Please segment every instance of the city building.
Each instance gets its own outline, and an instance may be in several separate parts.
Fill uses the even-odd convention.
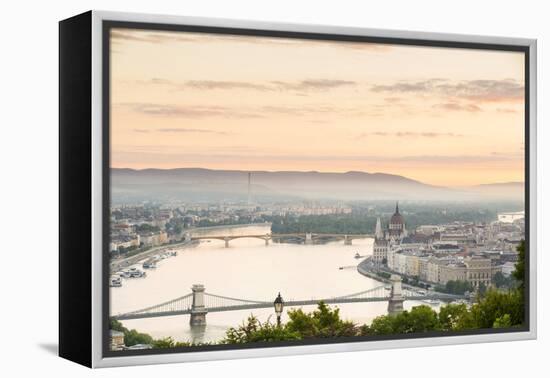
[[[490,259],[479,256],[474,256],[464,259],[464,263],[467,269],[467,275],[466,279],[476,288],[483,283],[486,287],[490,285],[493,274],[493,270],[492,265]]]
[[[455,233],[441,233],[440,236],[440,241],[443,242],[456,242],[459,246],[463,245],[467,245],[476,244],[476,238],[474,234],[472,233],[466,233],[459,232]]]
[[[111,252],[115,252],[122,248],[127,249],[140,247],[140,235],[115,235],[111,237],[110,244],[109,248]]]
[[[418,264],[418,268],[419,272],[418,275],[420,280],[423,281],[428,281],[428,263],[431,257],[427,255],[419,257]]]
[[[445,284],[449,281],[467,281],[467,266],[463,263],[450,263],[443,265],[439,265],[439,279],[438,283]]]
[[[524,210],[519,212],[513,212],[499,213],[497,217],[498,217],[498,222],[505,223],[512,223],[517,220],[523,219],[525,218],[525,214]]]
[[[389,242],[387,240],[383,239],[376,239],[374,240],[373,249],[373,260],[378,263],[382,263],[386,262],[387,264],[389,246]]]
[[[432,236],[437,233],[441,231],[441,230],[440,226],[432,225],[421,225],[416,228],[416,232],[417,234],[421,234],[429,236]]]
[[[382,263],[387,262],[389,245],[388,241],[384,237],[383,231],[382,230],[380,218],[377,218],[377,221],[375,231],[375,237],[373,245],[373,260],[377,263]]]
[[[166,232],[164,231],[161,231],[157,232],[150,232],[140,233],[139,235],[141,243],[144,246],[149,246],[147,247],[155,246],[159,246],[168,242],[168,237]]]
[[[419,277],[420,272],[419,267],[420,266],[419,261],[419,254],[417,253],[405,252],[404,254],[406,259],[405,266],[405,274],[411,277]]]
[[[434,257],[431,257],[428,261],[426,265],[427,268],[426,277],[427,282],[438,283],[440,282],[440,267],[444,262],[441,260]]]
[[[434,253],[447,254],[457,253],[461,251],[462,250],[457,241],[449,241],[443,242],[439,241],[438,243],[437,241],[432,243],[431,248],[432,249]]]
[[[110,342],[111,350],[117,351],[126,349],[125,348],[124,337],[124,333],[120,332],[121,331],[110,330]]]

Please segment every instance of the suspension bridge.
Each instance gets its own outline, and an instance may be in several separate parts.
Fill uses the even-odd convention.
[[[273,300],[254,300],[238,298],[207,293],[203,285],[197,284],[192,286],[192,293],[152,306],[130,312],[113,315],[114,319],[125,320],[182,315],[190,315],[190,325],[206,325],[206,314],[210,312],[218,312],[269,308],[273,308]],[[400,276],[394,275],[390,283],[366,290],[336,297],[303,299],[291,299],[284,301],[284,307],[294,307],[310,305],[316,305],[322,301],[328,304],[371,302],[388,302],[388,313],[393,314],[403,311],[403,302],[407,300],[434,300],[451,301],[461,299],[468,299],[464,296],[454,295],[435,292],[421,291],[408,286],[402,286]]]

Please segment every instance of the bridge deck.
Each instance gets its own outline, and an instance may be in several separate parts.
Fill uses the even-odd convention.
[[[227,239],[250,238],[268,239],[285,238],[306,238],[306,234],[292,233],[288,233],[286,234],[261,234],[239,235],[199,235],[190,237],[191,240],[218,239],[223,240]],[[344,238],[353,239],[368,238],[372,238],[375,236],[372,234],[319,234],[314,233],[310,234],[312,238],[321,238],[325,237],[330,238]]]
[[[390,300],[390,295],[382,297],[350,298],[339,298],[317,299],[306,300],[286,301],[284,307],[292,307],[312,305],[316,305],[322,301],[328,304],[354,303],[377,302],[384,302]],[[181,315],[191,314],[191,307],[185,310],[152,312],[144,313],[130,313],[112,316],[118,320],[124,320]],[[206,312],[219,312],[269,308],[273,308],[273,301],[265,302],[249,303],[229,306],[205,307]],[[463,299],[463,296],[437,295],[417,295],[413,296],[403,296],[404,301],[412,300],[416,301],[429,300],[437,300],[450,301],[456,299]]]

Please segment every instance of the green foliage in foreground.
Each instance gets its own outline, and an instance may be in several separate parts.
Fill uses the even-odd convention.
[[[355,336],[357,332],[354,322],[340,319],[339,308],[332,309],[323,302],[318,303],[318,309],[310,313],[306,313],[301,309],[291,310],[287,312],[290,319],[285,326],[291,331],[299,334],[301,338],[318,337],[325,338]]]
[[[171,348],[182,347],[186,347],[194,345],[193,343],[185,342],[180,342],[176,341],[171,337],[166,337],[168,338],[158,339],[153,341],[152,346],[154,348]]]
[[[394,316],[388,315],[380,316],[374,319],[370,326],[366,325],[361,327],[361,335],[378,335],[395,334],[416,333],[437,330],[441,330],[441,326],[436,312],[426,305],[422,305],[413,308],[411,311],[404,311]]]
[[[506,276],[501,272],[496,272],[492,279],[492,283],[498,288],[509,289],[517,288],[518,284],[515,279],[512,275],[508,276]]]
[[[431,331],[459,331],[471,329],[481,329],[514,327],[522,325],[524,308],[521,296],[515,291],[504,293],[494,290],[489,290],[483,299],[469,308],[464,304],[451,304],[440,307],[439,314],[428,306],[418,306],[409,311],[405,311],[394,316],[386,315],[375,318],[371,325],[361,327],[361,335],[382,335],[406,333],[415,333]]]
[[[458,331],[471,329],[492,328],[506,328],[519,326],[523,324],[523,302],[521,296],[515,291],[504,293],[494,290],[489,290],[483,299],[469,308],[464,304],[450,304],[441,307],[439,313],[426,305],[417,306],[408,311],[393,315],[384,315],[375,318],[370,325],[359,326],[350,321],[341,320],[338,307],[333,309],[321,302],[316,311],[305,313],[302,309],[288,311],[289,321],[280,326],[275,325],[268,322],[262,323],[252,316],[239,327],[228,330],[226,336],[222,343],[229,344],[236,344],[256,342],[299,340],[311,338],[325,338],[418,333],[434,331]]]
[[[525,268],[525,242],[523,239],[517,249],[518,253],[519,251],[518,261],[515,266],[515,270],[512,273],[512,275],[519,284],[518,290],[523,292],[524,288]]]
[[[185,342],[179,342],[170,337],[165,338],[161,339],[153,339],[150,335],[145,333],[141,333],[134,329],[128,329],[123,326],[121,322],[120,322],[115,319],[110,319],[110,329],[118,331],[124,333],[124,342],[126,346],[132,346],[138,344],[146,344],[150,345],[154,348],[167,348],[186,347],[191,346],[196,344]],[[204,345],[207,343],[203,343],[200,345]]]
[[[227,344],[239,344],[253,342],[273,341],[296,340],[302,339],[298,333],[292,332],[285,327],[279,327],[268,322],[262,323],[254,316],[250,316],[243,324],[238,327],[229,329],[226,333],[226,338],[220,343]]]
[[[153,344],[153,339],[149,334],[141,333],[134,329],[130,330],[126,328],[118,321],[114,319],[110,319],[110,329],[122,332],[124,335],[124,342],[126,346],[130,346],[138,344]]]
[[[288,340],[297,340],[314,337],[319,338],[327,338],[347,336],[356,336],[358,332],[357,328],[353,322],[341,320],[338,308],[332,309],[324,303],[320,302],[316,311],[306,313],[301,309],[290,310],[287,313],[290,320],[280,327],[269,322],[261,323],[253,316],[249,317],[245,323],[238,327],[229,329],[226,334],[226,338],[221,342],[227,344],[236,344],[254,342],[279,341]]]

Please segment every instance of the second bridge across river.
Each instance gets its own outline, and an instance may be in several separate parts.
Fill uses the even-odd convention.
[[[231,240],[247,238],[254,238],[264,240],[266,246],[269,245],[269,241],[279,242],[283,240],[296,239],[303,240],[303,243],[307,245],[312,245],[321,240],[333,239],[334,240],[343,240],[345,245],[352,245],[352,240],[357,239],[361,239],[374,238],[374,235],[370,234],[346,234],[324,233],[296,233],[276,234],[268,233],[266,234],[232,235],[196,235],[186,234],[185,239],[189,241],[202,240],[221,240],[225,242],[225,247],[228,248]]]

